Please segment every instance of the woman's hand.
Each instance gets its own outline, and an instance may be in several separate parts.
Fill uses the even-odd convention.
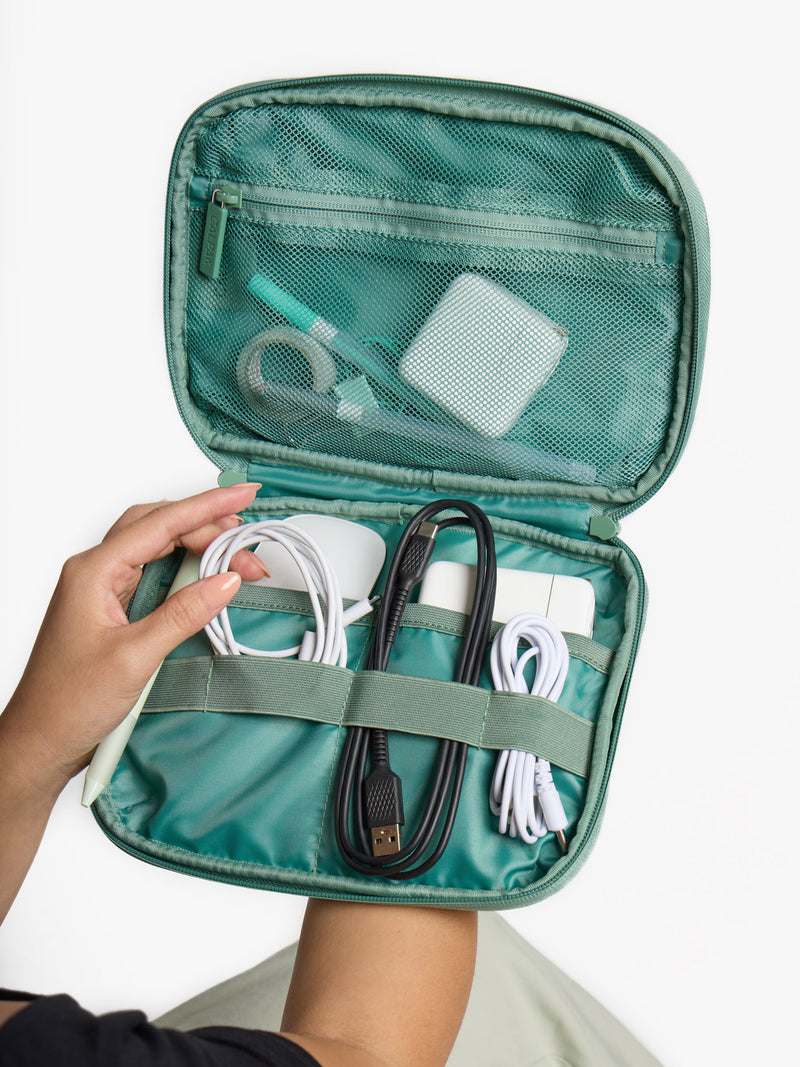
[[[264,577],[266,570],[254,554],[241,551],[231,563],[238,573],[220,574],[191,584],[164,602],[155,612],[132,624],[126,619],[126,607],[138,583],[142,564],[165,556],[181,545],[199,555],[220,532],[239,523],[237,514],[251,503],[259,486],[246,484],[212,490],[180,501],[132,507],[110,529],[101,544],[66,561],[20,684],[0,720],[0,746],[4,751],[2,762],[43,792],[54,796],[89,762],[93,749],[130,711],[153,672],[170,651],[209,622],[231,600],[242,578],[252,580]]]

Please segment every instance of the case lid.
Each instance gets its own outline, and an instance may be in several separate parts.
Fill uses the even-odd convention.
[[[699,381],[708,309],[708,234],[702,202],[682,164],[652,135],[616,115],[577,101],[521,88],[429,78],[363,75],[264,83],[236,88],[199,108],[183,128],[173,158],[167,204],[165,304],[168,355],[178,408],[199,445],[219,466],[245,470],[250,462],[468,494],[579,500],[618,516],[650,497],[670,472],[686,442]]]

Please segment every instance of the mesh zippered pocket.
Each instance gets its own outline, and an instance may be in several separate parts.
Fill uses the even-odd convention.
[[[484,247],[444,229],[436,240],[426,231],[393,233],[384,226],[301,225],[251,209],[230,212],[220,275],[211,281],[196,270],[204,219],[202,206],[192,211],[186,339],[193,395],[216,431],[256,437],[283,446],[381,464],[528,480],[547,478],[615,488],[637,480],[658,454],[673,406],[675,351],[680,339],[681,275],[676,265],[631,259],[629,246],[618,256],[585,238],[586,252],[575,251],[575,238],[565,235],[542,249],[533,235],[529,247]],[[264,277],[388,369],[380,379],[334,348],[304,339],[280,311],[257,300],[247,289],[253,276]],[[497,314],[487,314],[486,303],[464,301],[438,351],[429,344],[421,379],[433,385],[414,399],[402,377],[403,357],[412,348],[425,344],[426,323],[466,278],[502,295],[495,302]],[[530,320],[538,314],[567,329],[569,344],[558,364],[538,388],[526,388],[529,355],[520,321],[509,310],[515,300]],[[267,385],[258,392],[242,389],[239,365],[248,346],[268,334],[256,373]],[[321,366],[335,386],[320,392],[314,378]],[[480,432],[487,420],[503,427],[502,436]],[[640,304],[635,328],[628,305]]]

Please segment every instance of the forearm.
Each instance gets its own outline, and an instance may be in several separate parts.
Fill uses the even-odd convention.
[[[446,1062],[466,1010],[474,970],[477,935],[476,913],[403,906],[312,900],[308,904],[281,1030],[291,1035],[325,1063],[338,1064],[336,1058],[321,1058],[328,1042],[355,1051],[340,1063],[358,1064],[359,1051],[364,1063],[389,1067],[440,1067]]]
[[[25,738],[14,717],[13,710],[11,706],[0,716],[0,924],[4,920],[36,854],[51,812],[60,790],[56,773],[47,773],[48,754],[41,751],[33,737]]]

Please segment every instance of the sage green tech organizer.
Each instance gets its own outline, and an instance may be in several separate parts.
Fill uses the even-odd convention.
[[[559,704],[525,695],[493,693],[487,668],[481,689],[451,682],[465,617],[445,609],[410,603],[386,674],[363,671],[370,618],[348,628],[349,668],[285,660],[211,656],[204,633],[185,643],[166,661],[110,786],[93,806],[103,830],[126,851],[163,867],[242,885],[318,896],[494,909],[522,906],[551,894],[580,868],[597,834],[647,598],[636,556],[617,537],[620,519],[651,496],[671,472],[686,442],[699,383],[708,307],[708,235],[702,202],[682,164],[646,130],[594,106],[526,89],[473,82],[375,75],[319,78],[245,86],[222,94],[195,112],[179,136],[169,180],[165,274],[166,344],[176,400],[191,434],[229,481],[259,481],[263,486],[246,519],[320,512],[362,522],[385,537],[389,558],[406,522],[423,504],[441,497],[466,497],[487,511],[494,528],[499,566],[588,578],[597,598],[593,639],[569,634],[570,672]],[[416,824],[439,736],[469,743],[465,780],[452,838],[440,862],[418,879],[404,883],[356,874],[338,856],[333,833],[332,797],[346,726],[355,724],[391,729],[392,768],[402,776],[407,828]],[[497,833],[487,796],[498,749],[530,750],[550,760],[569,821],[565,856],[550,833],[533,846]],[[280,648],[298,641],[312,613],[307,595],[246,585],[235,596],[230,616],[238,639],[257,647]],[[499,321],[509,300],[528,323],[538,315],[568,333],[568,346],[513,409],[499,395],[523,341],[508,340]],[[464,382],[455,382],[427,326],[455,284],[455,328],[465,332]],[[147,566],[130,613],[139,618],[163,600],[180,560],[175,558]],[[439,533],[433,558],[473,562],[474,541],[456,526]],[[247,289],[259,275],[273,303]],[[474,358],[484,332],[486,363]]]

